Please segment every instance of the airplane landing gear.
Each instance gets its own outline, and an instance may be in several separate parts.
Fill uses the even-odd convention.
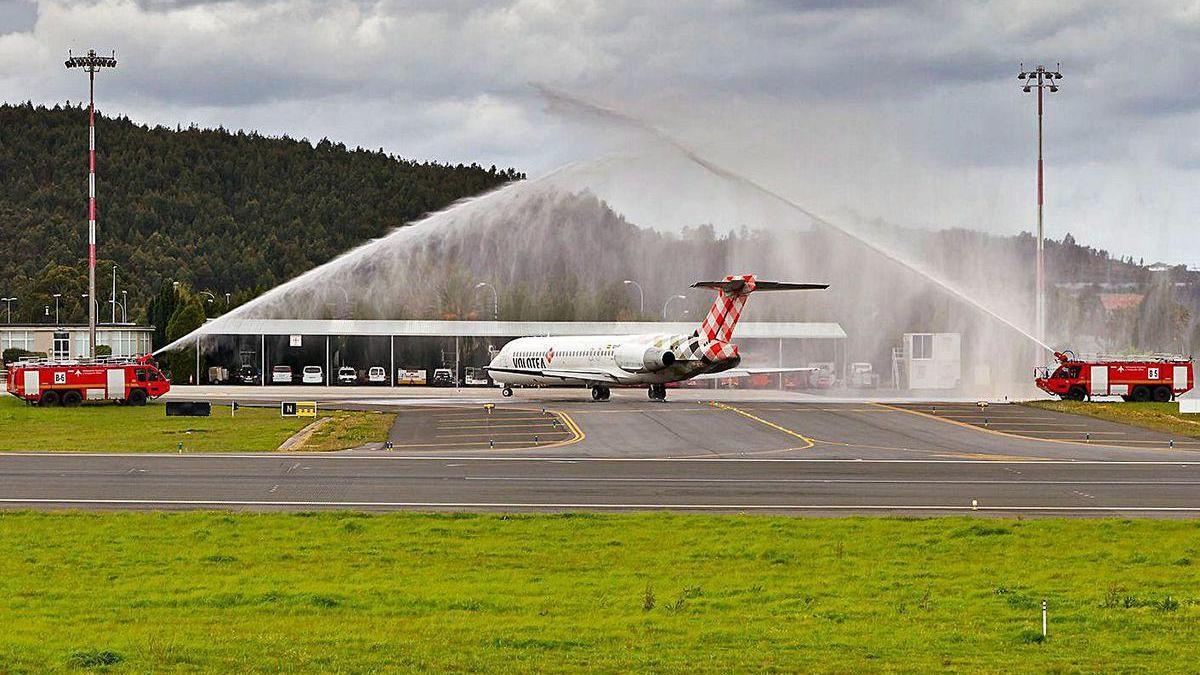
[[[511,397],[513,394],[513,388],[505,386],[502,390],[502,396],[507,397]]]
[[[649,385],[648,394],[650,400],[665,401],[667,394],[665,385],[661,384]]]
[[[600,385],[595,385],[591,387],[591,396],[594,401],[605,401],[609,399],[610,395],[610,391],[608,387]]]

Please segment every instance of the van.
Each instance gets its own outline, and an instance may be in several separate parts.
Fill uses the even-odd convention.
[[[353,367],[342,366],[338,369],[337,380],[339,384],[350,385],[357,383],[357,373]]]
[[[302,376],[302,382],[305,384],[323,384],[323,369],[319,366],[310,366],[312,365],[303,367]]]
[[[387,379],[387,371],[382,367],[376,366],[370,368],[368,372],[368,382],[372,384],[385,384]]]
[[[291,367],[286,365],[277,365],[272,368],[272,383],[290,384],[292,382],[293,376]]]
[[[455,386],[455,382],[451,370],[443,368],[439,368],[434,370],[433,376],[431,382],[430,381],[431,386]]]

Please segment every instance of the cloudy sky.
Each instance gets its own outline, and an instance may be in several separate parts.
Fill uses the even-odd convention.
[[[411,158],[513,166],[535,175],[565,162],[641,143],[561,114],[538,93],[537,84],[583,96],[647,120],[720,162],[834,219],[876,219],[923,227],[971,227],[1005,234],[1032,229],[1035,219],[1035,101],[1015,79],[1020,66],[1062,63],[1062,89],[1047,100],[1047,232],[1137,257],[1200,265],[1200,189],[1200,2],[1167,2],[922,2],[791,0],[686,2],[510,0],[506,1],[427,0],[302,2],[171,0],[64,2],[0,1],[0,101],[54,103],[86,96],[84,78],[61,65],[68,49],[116,50],[120,67],[101,75],[98,107],[148,123],[218,125],[379,148]]]

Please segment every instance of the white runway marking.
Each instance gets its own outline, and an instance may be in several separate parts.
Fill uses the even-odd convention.
[[[1080,486],[1084,485],[1115,486],[1140,485],[1169,486],[1200,486],[1200,481],[1169,481],[1147,480],[1142,481],[1064,480],[1012,480],[950,479],[826,479],[688,478],[666,477],[662,478],[644,477],[514,477],[492,476],[464,476],[463,480],[474,481],[522,482],[594,482],[703,483],[740,483],[763,484],[777,483],[792,484],[939,484],[1008,485],[1065,485]]]
[[[803,504],[695,504],[663,503],[593,503],[479,502],[407,502],[207,500],[102,499],[0,498],[0,504],[33,504],[143,506],[183,506],[312,507],[363,508],[494,509],[537,508],[548,509],[607,509],[630,510],[641,509],[672,510],[743,510],[870,511],[941,511],[952,512],[989,511],[1006,512],[1027,511],[1050,512],[1200,512],[1200,507],[1094,506],[994,506],[902,504],[887,505]]]
[[[93,457],[198,459],[217,460],[225,458],[254,459],[278,461],[299,457],[322,460],[420,461],[511,462],[597,462],[724,463],[863,463],[890,464],[968,464],[1007,465],[1033,464],[1042,465],[1132,465],[1189,467],[1200,466],[1200,461],[1172,460],[1108,460],[1042,459],[918,459],[896,458],[823,458],[801,457],[788,458],[688,457],[582,457],[555,455],[535,456],[497,455],[493,456],[415,455],[372,455],[317,453],[290,453],[286,455],[265,453],[109,453],[68,452],[0,452],[0,463],[7,457],[70,458]]]

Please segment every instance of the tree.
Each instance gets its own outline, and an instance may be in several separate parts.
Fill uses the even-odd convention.
[[[166,334],[168,343],[183,337],[204,324],[206,316],[200,297],[189,293],[168,321]],[[185,348],[169,352],[164,359],[165,363],[175,382],[180,383],[190,381],[189,376],[193,371],[196,358],[195,345],[190,345]],[[180,293],[187,293],[181,286]]]

